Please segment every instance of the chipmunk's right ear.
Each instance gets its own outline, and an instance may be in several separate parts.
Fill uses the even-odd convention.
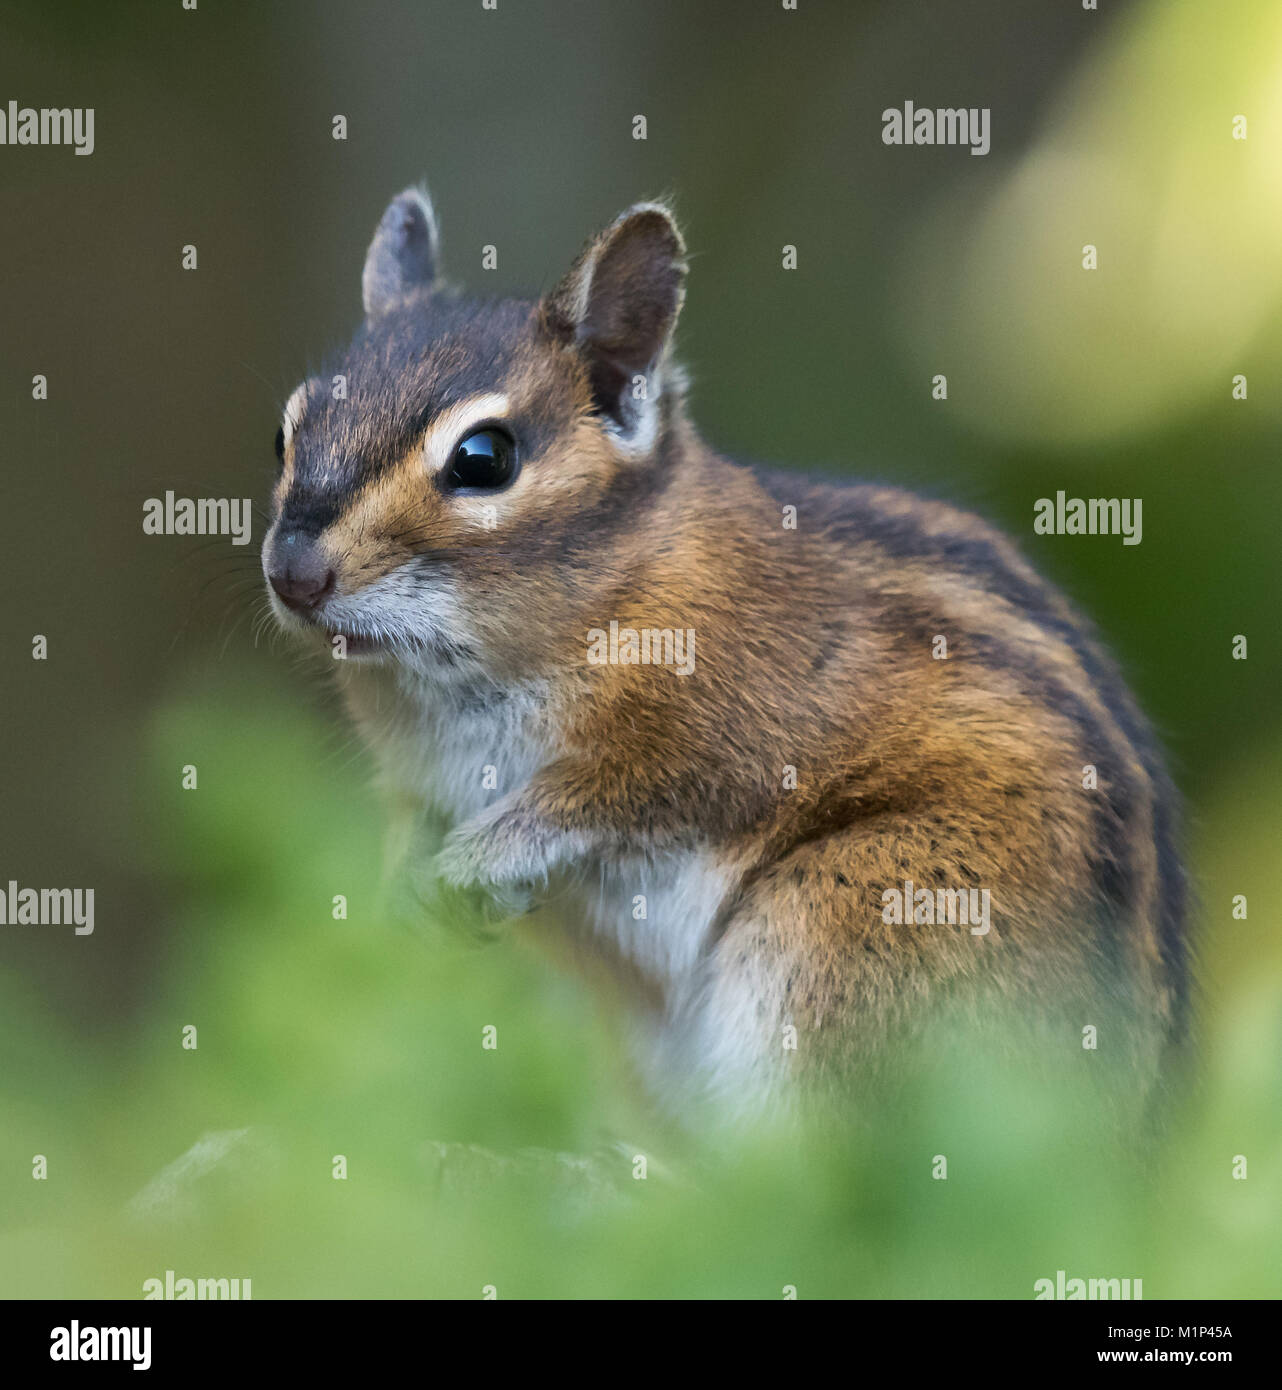
[[[662,367],[684,295],[685,246],[669,208],[657,203],[640,203],[627,210],[585,248],[567,275],[542,304],[543,323],[556,338],[575,346],[588,366],[595,402],[617,436],[630,446],[646,446],[662,386]]]
[[[425,192],[410,187],[393,199],[384,213],[368,249],[362,276],[362,290],[365,315],[372,318],[385,314],[416,290],[430,288],[436,279],[439,248],[439,235],[432,206]]]

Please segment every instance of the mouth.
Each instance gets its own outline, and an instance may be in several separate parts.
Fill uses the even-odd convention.
[[[400,633],[389,635],[343,624],[321,612],[301,612],[277,602],[273,605],[282,624],[297,633],[302,633],[318,645],[323,643],[332,655],[346,659],[380,661],[413,660],[430,657],[441,668],[454,667],[464,653],[450,642],[430,633]]]

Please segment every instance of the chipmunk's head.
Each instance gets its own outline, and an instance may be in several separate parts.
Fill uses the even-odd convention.
[[[683,243],[668,210],[656,204],[635,205],[588,245],[558,288],[539,302],[470,300],[443,287],[438,278],[438,232],[428,199],[412,189],[393,199],[374,234],[362,275],[365,322],[345,356],[292,393],[277,438],[280,472],[262,558],[273,608],[282,625],[320,635],[342,655],[405,662],[443,677],[537,667],[589,597],[610,581],[611,545],[663,484],[662,456],[678,388],[666,357],[684,286]]]

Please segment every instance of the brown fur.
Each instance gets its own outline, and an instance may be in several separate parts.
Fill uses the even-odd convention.
[[[716,456],[696,436],[666,355],[684,272],[681,243],[667,214],[648,207],[618,221],[587,249],[560,288],[539,305],[458,306],[430,279],[379,309],[342,365],[354,387],[341,407],[314,388],[286,457],[267,554],[292,513],[330,518],[313,532],[338,574],[338,596],[358,596],[384,577],[423,572],[447,579],[458,611],[441,645],[443,702],[460,711],[501,708],[514,689],[530,692],[521,726],[536,764],[460,814],[402,772],[428,711],[393,642],[376,662],[342,668],[350,705],[397,788],[452,827],[437,865],[450,882],[549,897],[612,866],[703,854],[725,881],[715,912],[689,924],[698,939],[686,977],[568,923],[583,951],[614,959],[626,987],[656,1028],[687,1026],[696,1007],[724,1021],[765,1092],[799,1073],[826,1084],[885,1065],[891,1041],[944,1001],[977,1018],[996,1000],[1036,1015],[1067,1050],[1087,1023],[1113,1022],[1142,1085],[1185,1010],[1183,883],[1175,839],[1175,796],[1131,698],[1086,626],[1001,535],[972,515],[886,487],[819,485],[792,474],[763,477]],[[489,499],[444,495],[423,472],[434,420],[488,391],[505,394],[525,458],[514,485]],[[907,879],[924,888],[989,888],[993,923],[986,937],[952,925],[885,924],[881,894]],[[589,665],[585,634],[609,625],[695,630],[698,659],[688,677],[660,665]],[[616,397],[637,371],[660,388],[647,425]],[[780,1057],[779,1031],[790,1023],[800,1035],[796,1054]],[[1084,765],[1098,767],[1098,789],[1083,789]]]

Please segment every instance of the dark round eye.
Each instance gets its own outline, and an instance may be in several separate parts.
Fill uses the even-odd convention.
[[[475,430],[460,442],[445,473],[445,485],[452,489],[497,489],[509,482],[516,472],[517,453],[515,442],[506,432],[494,426]]]
[[[285,442],[283,426],[279,426],[276,433],[275,440],[275,450],[278,460],[283,462],[285,447]]]

